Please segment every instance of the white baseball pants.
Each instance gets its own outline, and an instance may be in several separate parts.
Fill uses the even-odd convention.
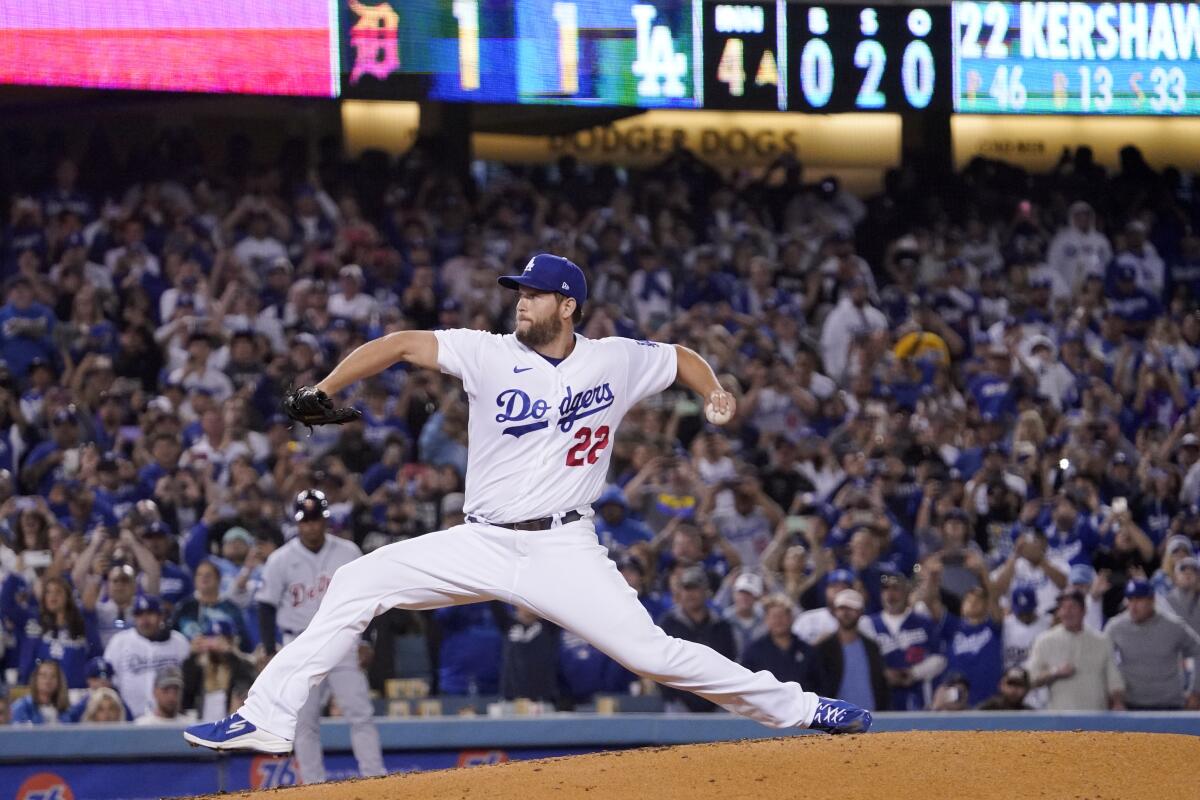
[[[327,779],[320,737],[320,713],[331,693],[336,700],[344,718],[349,722],[351,730],[351,747],[356,759],[360,775],[366,777],[386,775],[378,731],[373,722],[373,709],[366,677],[357,662],[357,649],[355,646],[328,674],[324,680],[312,690],[297,716],[294,740],[294,750],[300,781],[305,784],[323,783]]]
[[[381,548],[338,569],[315,616],[303,633],[278,652],[256,680],[239,714],[261,729],[290,740],[296,739],[297,717],[311,690],[352,650],[371,619],[389,608],[428,609],[495,599],[521,606],[579,635],[631,671],[671,687],[696,693],[728,710],[776,728],[810,724],[819,698],[794,683],[782,683],[766,670],[754,673],[702,645],[670,637],[657,627],[597,540],[590,518],[542,531],[516,531],[480,523],[468,523]]]

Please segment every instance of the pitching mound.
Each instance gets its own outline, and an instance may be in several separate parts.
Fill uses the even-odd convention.
[[[1195,765],[1200,762],[1200,737],[1164,734],[923,732],[834,737],[808,736],[753,741],[654,748],[434,772],[277,790],[271,800],[542,800],[546,798],[586,798],[590,800],[732,800],[736,798],[788,800],[852,800],[859,797],[904,800],[1050,798],[1057,800],[1195,797]]]

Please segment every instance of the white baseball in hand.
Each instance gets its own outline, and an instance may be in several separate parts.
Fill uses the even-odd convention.
[[[705,416],[708,422],[717,425],[724,425],[732,419],[736,409],[736,405],[733,397],[730,393],[722,391],[714,391],[705,406]]]

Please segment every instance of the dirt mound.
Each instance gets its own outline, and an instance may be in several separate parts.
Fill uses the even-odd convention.
[[[1200,762],[1200,738],[1182,735],[1101,733],[915,732],[836,737],[804,736],[765,740],[653,748],[388,777],[274,791],[272,800],[540,800],[547,798],[586,798],[590,800],[734,800],[738,798],[782,800],[856,800],[863,797],[896,800],[1051,798],[1057,800],[1196,797],[1195,765]]]

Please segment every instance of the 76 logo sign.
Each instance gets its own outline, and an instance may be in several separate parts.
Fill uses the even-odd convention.
[[[576,443],[568,450],[566,458],[566,466],[574,467],[597,463],[604,448],[608,446],[610,439],[610,430],[607,425],[594,429],[587,427],[580,428],[572,437]]]

